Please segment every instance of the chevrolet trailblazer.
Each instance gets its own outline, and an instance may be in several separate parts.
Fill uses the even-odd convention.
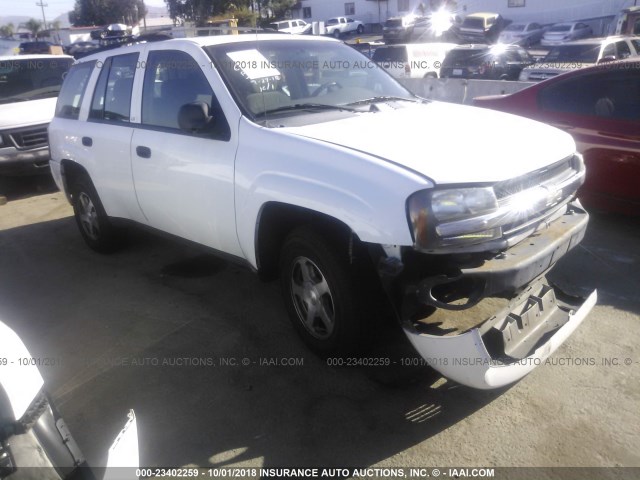
[[[494,111],[423,100],[415,96],[357,51],[335,39],[270,35],[235,35],[172,40],[138,45],[89,55],[73,65],[65,81],[49,131],[54,179],[73,205],[78,228],[89,247],[100,252],[110,252],[122,244],[122,222],[141,224],[205,246],[256,271],[263,279],[279,278],[290,318],[304,341],[319,353],[347,352],[365,341],[379,311],[375,298],[386,298],[415,348],[444,375],[467,386],[490,389],[517,381],[555,351],[584,319],[596,301],[595,291],[583,303],[551,287],[543,275],[584,237],[588,216],[574,197],[586,171],[570,135],[541,123]],[[509,301],[490,315],[461,321],[475,305],[494,297]],[[454,327],[442,330],[431,318],[440,311]],[[458,362],[459,358],[482,359],[478,362]]]

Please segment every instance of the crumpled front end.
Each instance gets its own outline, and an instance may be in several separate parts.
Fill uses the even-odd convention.
[[[561,258],[580,243],[585,234],[589,216],[574,196],[584,177],[584,166],[577,156],[523,177],[494,185],[486,190],[465,188],[416,196],[408,200],[409,219],[414,227],[415,248],[394,249],[388,246],[378,260],[380,278],[391,299],[406,335],[419,354],[436,370],[448,378],[466,386],[482,389],[498,388],[516,382],[544,362],[576,329],[595,305],[597,298],[595,291],[583,299],[570,296],[550,284],[545,276]],[[471,205],[479,212],[465,218],[461,205]],[[492,209],[486,209],[483,204],[492,204]],[[494,191],[498,201],[490,195]]]
[[[478,389],[494,389],[514,383],[542,364],[556,351],[584,320],[596,303],[597,295],[595,290],[583,303],[578,299],[560,300],[553,288],[542,282],[528,289],[508,311],[500,313],[479,327],[455,336],[440,336],[424,334],[409,326],[404,327],[405,333],[419,354],[444,376],[461,384]]]

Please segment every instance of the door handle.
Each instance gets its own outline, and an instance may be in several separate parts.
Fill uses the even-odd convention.
[[[82,137],[82,143],[84,146],[91,147],[93,142],[91,137]]]
[[[136,152],[139,157],[144,158],[150,158],[151,156],[151,149],[147,147],[143,146],[137,146],[136,148]]]

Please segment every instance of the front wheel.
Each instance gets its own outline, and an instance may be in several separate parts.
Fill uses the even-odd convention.
[[[295,230],[288,236],[283,246],[280,261],[280,271],[282,290],[286,306],[291,320],[301,337],[310,348],[320,354],[337,353],[345,353],[355,351],[362,339],[361,322],[363,311],[359,308],[360,304],[356,276],[346,257],[346,247],[344,256],[329,242],[309,228],[303,227]]]
[[[94,250],[101,253],[110,253],[118,249],[123,244],[123,232],[115,228],[111,223],[102,205],[94,186],[88,176],[82,175],[75,183],[73,189],[73,206],[75,219],[81,234],[88,246]]]

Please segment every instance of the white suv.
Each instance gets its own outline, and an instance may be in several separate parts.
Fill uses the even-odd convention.
[[[284,297],[292,322],[310,348],[322,353],[345,352],[365,342],[383,312],[394,312],[414,347],[445,376],[475,388],[495,388],[518,380],[549,356],[583,320],[595,303],[595,292],[583,303],[558,293],[545,282],[543,274],[582,239],[589,217],[573,197],[584,178],[584,167],[571,136],[547,125],[493,111],[418,99],[358,51],[331,38],[264,36],[218,36],[150,43],[93,54],[76,63],[67,75],[49,131],[54,179],[72,203],[80,232],[91,249],[107,253],[122,244],[122,224],[138,223],[202,245],[256,271],[265,279],[280,277]],[[511,298],[510,306],[486,318],[472,308],[489,297]],[[447,325],[433,318],[444,311]]]

